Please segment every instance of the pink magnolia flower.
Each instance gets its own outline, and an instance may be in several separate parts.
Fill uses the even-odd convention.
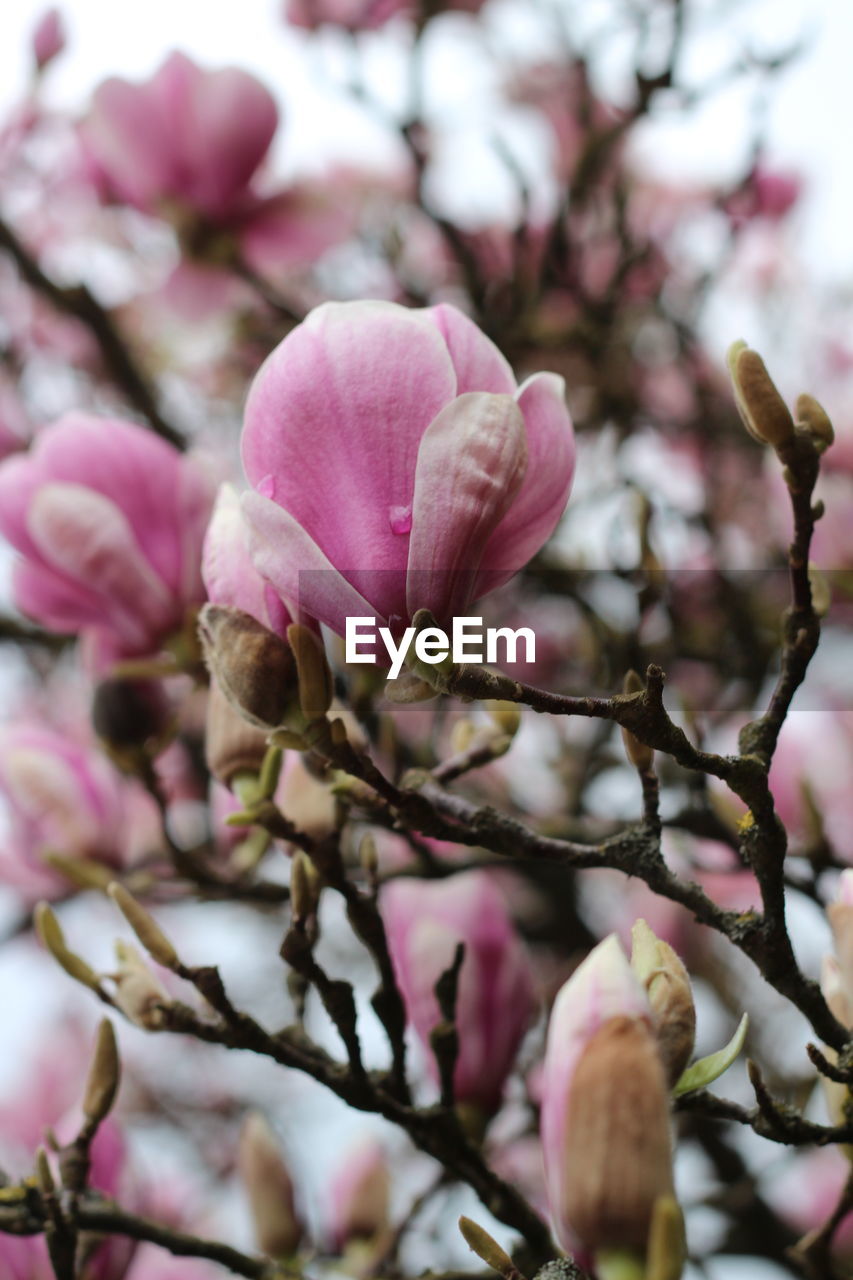
[[[330,1183],[327,1208],[329,1229],[335,1248],[341,1251],[350,1241],[374,1239],[387,1225],[389,1208],[390,1182],[387,1157],[381,1143],[369,1137],[351,1149]]]
[[[279,119],[274,97],[251,75],[236,68],[205,71],[180,52],[172,53],[150,80],[137,85],[113,76],[95,90],[91,112],[80,128],[89,157],[109,195],[148,213],[162,212],[164,206],[176,204],[218,221],[234,213],[245,201],[250,183],[270,147]]]
[[[259,191],[256,178],[278,127],[278,108],[270,92],[252,75],[233,67],[205,71],[181,52],[172,53],[149,80],[137,84],[113,77],[101,84],[94,95],[91,111],[80,127],[84,170],[103,200],[123,203],[173,222],[181,233],[189,256],[216,264],[240,256],[256,270],[309,263],[350,231],[352,212],[339,206],[316,180],[268,194]]]
[[[200,573],[201,546],[212,500],[211,483],[198,460],[183,454],[145,429],[128,422],[73,413],[42,431],[29,452],[6,459],[0,467],[0,531],[22,556],[14,572],[14,598],[21,611],[57,632],[82,634],[94,664],[102,668],[115,658],[156,653],[167,639],[183,628],[193,607],[205,599]]]
[[[41,71],[65,49],[66,37],[64,21],[58,8],[52,7],[44,13],[37,24],[32,36],[32,46],[37,68]]]
[[[667,1083],[652,1029],[649,1002],[614,934],[597,946],[559,991],[550,1019],[542,1083],[541,1131],[548,1198],[558,1240],[570,1252],[580,1244],[587,1250],[630,1248],[644,1252],[654,1204],[659,1196],[673,1194]]]
[[[135,784],[123,778],[100,752],[54,729],[38,724],[25,722],[0,729],[0,793],[5,804],[8,829],[0,855],[0,880],[17,888],[31,902],[41,897],[56,898],[69,890],[69,881],[44,861],[44,855],[51,852],[68,857],[90,860],[111,867],[121,867],[135,855],[134,831],[149,828],[154,806]]]
[[[410,1023],[429,1052],[431,1031],[442,1021],[434,989],[436,981],[452,963],[457,945],[464,942],[465,954],[459,978],[456,1013],[459,1049],[454,1078],[456,1100],[490,1116],[499,1108],[504,1085],[536,1008],[529,962],[513,926],[501,894],[487,872],[471,871],[434,883],[401,878],[386,885],[380,900],[393,964]],[[437,1080],[438,1068],[432,1053],[428,1052],[429,1073]]]
[[[244,496],[254,564],[279,595],[342,634],[347,616],[374,616],[396,625],[426,607],[442,620],[464,611],[471,602],[508,580],[548,539],[563,512],[571,484],[576,451],[561,378],[540,372],[518,387],[502,353],[461,313],[447,304],[419,311],[384,302],[325,303],[289,334],[265,362],[248,395],[242,444],[244,467],[255,492]]]

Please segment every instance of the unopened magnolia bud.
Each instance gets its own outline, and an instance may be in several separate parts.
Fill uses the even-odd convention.
[[[576,1066],[569,1100],[567,1121],[573,1151],[583,1153],[583,1158],[567,1161],[563,1194],[565,1215],[589,1250],[628,1248],[645,1252],[657,1197],[672,1194],[672,1164],[668,1088],[654,1033],[643,1020],[620,1015],[605,1022],[589,1040]]]
[[[461,1216],[458,1221],[459,1229],[470,1250],[495,1271],[507,1280],[513,1280],[520,1275],[511,1258],[484,1228],[469,1218]]]
[[[375,837],[368,831],[363,836],[359,844],[358,853],[360,865],[368,876],[372,878],[377,874],[378,866],[378,854]]]
[[[622,728],[622,736],[626,754],[631,764],[640,772],[649,772],[653,766],[654,760],[654,750],[639,740],[629,730]],[[642,693],[645,687],[641,678],[635,670],[628,670],[623,682],[623,693]]]
[[[119,882],[112,882],[108,889],[109,895],[130,925],[139,940],[152,958],[165,967],[174,970],[180,968],[180,961],[174,946],[147,910]]]
[[[287,627],[287,638],[293,654],[298,674],[300,707],[305,718],[308,723],[324,717],[331,704],[334,692],[332,675],[321,640],[311,629],[295,623]]]
[[[39,1146],[36,1151],[35,1162],[35,1178],[40,1191],[46,1195],[51,1195],[55,1190],[55,1183],[46,1150],[43,1146]]]
[[[797,399],[795,406],[797,422],[806,427],[815,440],[821,444],[825,450],[834,442],[834,430],[829,416],[817,400],[809,394],[801,394]]]
[[[302,924],[316,912],[319,900],[320,886],[319,879],[315,866],[301,849],[292,858],[290,887],[292,911],[294,922]]]
[[[249,615],[238,609],[207,603],[199,615],[199,632],[207,665],[226,698],[249,723],[263,729],[274,728],[293,718],[298,711],[298,683],[296,663],[289,645]]]
[[[71,883],[80,888],[104,890],[111,880],[114,873],[111,869],[89,859],[72,857],[52,852],[46,852],[43,856],[43,861],[65,876]]]
[[[69,976],[95,991],[99,991],[100,987],[98,976],[83,959],[67,948],[61,927],[54,913],[46,902],[40,902],[35,909],[34,920],[36,931],[43,944]]]
[[[487,700],[483,705],[497,727],[508,737],[513,738],[517,733],[521,723],[521,708],[518,704],[502,700]]]
[[[246,1119],[240,1137],[237,1166],[240,1176],[246,1189],[258,1247],[271,1258],[291,1257],[298,1248],[303,1235],[303,1228],[295,1210],[293,1184],[275,1136],[264,1118],[257,1112],[252,1112]]]
[[[660,1050],[671,1085],[678,1080],[693,1054],[695,1039],[696,1017],[691,984],[686,968],[671,946],[657,937],[644,920],[638,919],[633,926],[631,965],[639,980],[646,990],[652,1010]]]
[[[384,696],[388,701],[398,705],[404,705],[434,699],[437,695],[437,690],[430,684],[411,671],[403,670],[395,681],[387,680],[384,689]]]
[[[794,437],[794,421],[791,413],[768,373],[762,357],[741,340],[730,346],[727,358],[738,408],[748,432],[761,443],[768,444],[777,449],[791,442]]]
[[[349,1152],[329,1188],[329,1203],[332,1232],[336,1246],[341,1249],[353,1240],[375,1240],[388,1226],[390,1182],[386,1156],[380,1145],[371,1139],[358,1148]]]
[[[103,1018],[99,1027],[94,1056],[87,1079],[83,1103],[84,1114],[95,1125],[99,1124],[107,1117],[113,1106],[120,1082],[120,1063],[114,1029],[110,1020]]]
[[[119,968],[112,977],[116,985],[115,1003],[130,1021],[148,1030],[155,1030],[161,1027],[163,1022],[162,1006],[170,1003],[168,995],[135,948],[120,941],[115,944]]]
[[[211,774],[224,786],[230,788],[233,779],[240,774],[256,774],[262,766],[267,750],[267,736],[265,732],[249,724],[225,696],[214,678],[210,686],[207,707],[205,747],[205,759]]]
[[[454,723],[450,736],[450,749],[453,754],[465,753],[472,744],[478,733],[477,727],[471,719],[463,718]]]

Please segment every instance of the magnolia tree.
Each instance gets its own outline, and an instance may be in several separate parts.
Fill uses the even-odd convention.
[[[715,14],[689,0],[612,3],[598,26],[568,1],[523,13],[470,1],[290,0],[279,19],[305,58],[325,67],[337,111],[370,120],[381,150],[282,180],[270,158],[280,107],[252,73],[173,52],[143,81],[109,78],[70,114],[51,109],[45,83],[66,51],[63,16],[48,12],[33,33],[31,89],[4,120],[0,144],[0,531],[9,548],[0,759],[6,916],[0,1273],[6,1280],[202,1280],[223,1268],[252,1279],[472,1274],[515,1280],[677,1280],[680,1275],[841,1277],[853,1258],[853,836],[853,731],[841,658],[851,603],[853,449],[812,392],[844,416],[853,352],[839,339],[845,299],[817,295],[797,265],[798,179],[777,169],[745,117],[734,180],[676,185],[655,171],[649,142],[661,113],[685,126],[734,80],[759,102],[792,51],[733,52],[730,68],[703,81],[701,47]],[[466,174],[447,160],[457,118],[441,114],[442,83],[461,43],[487,98],[474,115],[490,181],[465,208]],[[728,368],[716,357],[719,317],[736,294],[760,341],[772,312],[776,363],[727,330]]]

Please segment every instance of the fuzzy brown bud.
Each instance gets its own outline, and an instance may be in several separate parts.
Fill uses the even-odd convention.
[[[793,416],[769,375],[762,357],[741,340],[731,345],[727,357],[738,409],[749,433],[758,441],[778,449],[793,441],[795,430]]]
[[[629,730],[622,728],[621,733],[626,754],[631,764],[640,772],[648,772],[652,769],[654,761],[654,750],[642,742]],[[635,670],[628,670],[623,682],[623,692],[630,694],[643,692],[645,687],[641,678]]]
[[[92,705],[92,721],[95,732],[109,747],[119,751],[144,745],[148,740],[163,732],[169,720],[169,707],[160,683],[152,680],[108,679],[96,685]]]
[[[132,928],[137,937],[151,957],[166,968],[176,970],[180,967],[180,962],[174,946],[157,923],[145,908],[119,882],[111,882],[107,892]]]
[[[651,1007],[660,1049],[671,1085],[677,1081],[692,1057],[695,1041],[696,1016],[691,984],[686,968],[671,946],[657,937],[644,920],[640,919],[633,925],[631,965],[639,980],[646,990]]]
[[[795,406],[797,422],[806,428],[823,449],[828,448],[834,441],[835,436],[831,421],[826,411],[814,397],[808,394],[801,394],[797,399]]]
[[[622,1015],[608,1020],[590,1039],[575,1069],[566,1123],[574,1151],[583,1153],[583,1158],[569,1162],[564,1191],[565,1215],[589,1250],[627,1248],[645,1252],[656,1200],[673,1191],[668,1087],[654,1034],[644,1021]]]
[[[88,1074],[83,1103],[84,1114],[95,1125],[99,1124],[107,1117],[113,1106],[120,1082],[120,1064],[114,1028],[110,1020],[103,1018],[99,1027],[94,1056]]]
[[[268,730],[301,717],[299,713],[297,668],[291,648],[286,642],[241,610],[207,603],[199,616],[199,632],[208,667],[224,695],[243,718],[256,727]]]
[[[247,1194],[258,1247],[271,1258],[285,1258],[293,1255],[299,1247],[304,1231],[295,1209],[293,1185],[275,1136],[264,1117],[259,1112],[252,1112],[246,1119],[240,1136],[237,1166]]]
[[[119,969],[112,976],[116,986],[115,1003],[130,1021],[148,1030],[156,1030],[163,1025],[162,1006],[170,1003],[167,993],[135,948],[120,941],[115,944]]]

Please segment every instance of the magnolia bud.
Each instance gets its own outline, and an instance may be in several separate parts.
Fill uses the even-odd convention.
[[[297,667],[290,646],[242,610],[207,603],[199,615],[199,632],[208,668],[228,700],[249,723],[267,731],[299,716]]]
[[[778,449],[794,439],[794,420],[788,408],[768,373],[760,355],[741,340],[729,347],[727,358],[734,389],[737,406],[747,430],[758,441]]]
[[[35,907],[34,920],[36,931],[43,944],[69,976],[95,991],[100,991],[99,977],[82,958],[68,949],[59,921],[50,907],[46,902],[41,902]]]
[[[628,730],[623,727],[621,731],[626,754],[631,764],[640,772],[650,772],[654,762],[654,750],[643,743]],[[643,692],[645,687],[641,678],[635,670],[628,670],[623,682],[623,691],[628,694]]]
[[[120,1082],[120,1064],[114,1028],[112,1023],[107,1019],[102,1019],[99,1028],[94,1057],[88,1074],[83,1103],[84,1114],[93,1124],[98,1125],[106,1118],[113,1106]]]
[[[262,766],[267,751],[266,734],[248,723],[244,717],[235,710],[214,678],[210,686],[207,708],[205,747],[205,757],[208,768],[213,776],[226,787],[230,788],[233,778],[242,773],[257,774]]]
[[[824,450],[833,443],[835,436],[831,421],[827,413],[815,398],[808,394],[802,394],[796,399],[795,410],[798,423],[805,427]]]
[[[119,940],[116,944],[116,952],[119,968],[112,976],[116,986],[115,1003],[130,1021],[148,1030],[156,1030],[163,1025],[163,1014],[161,1006],[170,1004],[170,1000],[165,990],[148,967],[137,950]]]
[[[180,968],[180,961],[174,946],[147,910],[119,882],[112,882],[108,889],[108,894],[127,920],[137,937],[151,957],[166,968],[176,970]]]
[[[62,52],[66,44],[65,25],[61,14],[57,8],[51,7],[41,17],[33,33],[32,40],[32,47],[37,69],[41,71]]]
[[[298,674],[300,707],[305,718],[308,723],[324,717],[331,704],[334,692],[332,676],[321,639],[307,627],[294,623],[287,628],[287,638],[293,654]]]
[[[635,921],[632,932],[632,968],[647,992],[660,1049],[671,1085],[678,1080],[691,1058],[695,1042],[696,1015],[691,986],[687,970],[673,948],[657,937],[643,919]]]
[[[663,1067],[653,1032],[643,1020],[621,1015],[607,1021],[591,1036],[575,1068],[567,1112],[567,1125],[571,1133],[571,1150],[583,1156],[568,1161],[564,1187],[564,1212],[584,1245],[591,1250],[629,1248],[645,1253],[656,1200],[673,1191],[668,1091]]]
[[[261,1113],[253,1112],[247,1116],[240,1135],[237,1165],[241,1179],[246,1189],[258,1247],[267,1255],[274,1258],[288,1257],[297,1252],[304,1230],[295,1210],[292,1179],[282,1158],[277,1139]]]
[[[318,874],[312,862],[303,851],[299,849],[292,859],[290,887],[292,912],[294,923],[303,924],[316,913],[321,887]]]
[[[509,1280],[513,1280],[520,1275],[510,1256],[506,1253],[486,1230],[468,1217],[462,1216],[457,1220],[460,1231],[470,1250],[495,1271]]]

